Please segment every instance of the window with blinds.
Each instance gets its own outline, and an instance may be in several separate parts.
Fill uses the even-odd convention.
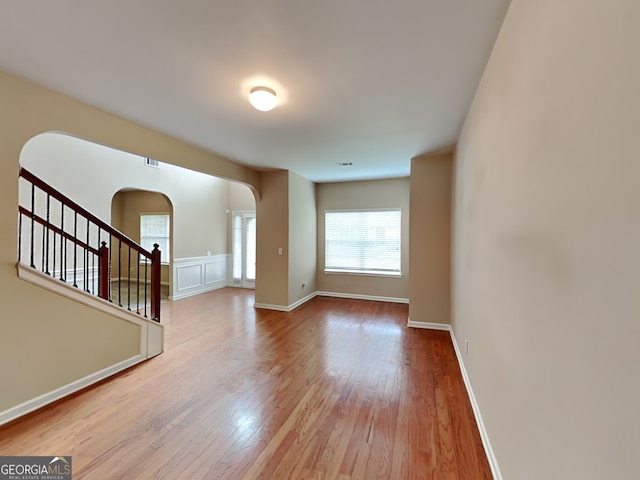
[[[384,275],[401,275],[401,209],[385,209],[383,210],[355,210],[325,211],[325,272],[337,272]]]
[[[154,244],[158,243],[161,253],[161,263],[169,264],[170,230],[170,214],[140,214],[140,246],[152,252],[154,248]]]

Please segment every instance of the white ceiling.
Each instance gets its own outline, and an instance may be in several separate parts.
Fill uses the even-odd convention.
[[[284,168],[317,182],[408,176],[411,157],[454,145],[510,0],[54,0],[0,0],[0,69],[21,76],[121,116],[175,136],[245,164],[261,168]],[[276,89],[281,102],[273,112],[258,112],[247,103],[248,90],[259,83]],[[337,166],[350,161],[353,166]]]

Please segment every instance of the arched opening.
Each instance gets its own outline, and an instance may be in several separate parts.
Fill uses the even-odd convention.
[[[171,290],[172,253],[173,237],[172,231],[173,219],[173,205],[170,199],[162,193],[144,190],[126,188],[119,191],[113,196],[111,204],[111,225],[151,252],[157,243],[161,252],[161,269],[162,299],[167,299]],[[137,271],[145,264],[142,259],[134,264],[134,278],[138,278]],[[119,253],[113,249],[110,255],[114,257]],[[131,291],[136,293],[141,290],[136,288]],[[112,285],[111,292],[118,290]],[[119,280],[113,279],[114,283]]]
[[[62,133],[45,133],[35,136],[25,144],[20,157],[20,164],[106,222],[136,241],[140,238],[140,214],[166,213],[170,215],[169,249],[167,260],[162,269],[162,282],[168,290],[166,294],[171,301],[226,286],[238,286],[233,279],[233,242],[232,223],[233,211],[255,211],[256,200],[253,192],[248,186],[162,162],[149,162],[143,157],[114,149]],[[28,195],[20,188],[20,197]]]

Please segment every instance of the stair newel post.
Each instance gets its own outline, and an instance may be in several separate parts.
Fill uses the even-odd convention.
[[[159,322],[160,320],[161,281],[161,253],[159,249],[159,244],[156,243],[152,252],[151,279],[151,319]]]
[[[109,259],[109,249],[105,241],[102,241],[99,250],[99,263],[98,267],[99,289],[99,297],[109,301],[110,298],[110,282]]]

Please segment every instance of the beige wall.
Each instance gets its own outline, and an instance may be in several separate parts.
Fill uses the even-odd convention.
[[[0,211],[0,332],[0,412],[133,356],[138,352],[139,329],[135,326],[20,280],[16,272],[17,244],[18,166],[21,150],[28,140],[41,133],[51,131],[70,132],[103,145],[191,168],[206,173],[250,184],[259,190],[259,176],[257,172],[229,161],[214,154],[88,106],[77,101],[0,72]]]
[[[257,203],[257,252],[256,293],[255,300],[258,305],[287,309],[297,302],[315,291],[316,232],[315,185],[311,182],[292,172],[277,171],[261,173],[262,196]],[[303,282],[309,282],[306,287],[302,288]],[[282,247],[282,256],[277,252]]]
[[[99,145],[66,135],[47,133],[31,138],[24,147],[20,156],[20,163],[34,173],[105,221],[110,222],[112,197],[120,190],[131,189],[160,192],[168,197],[174,208],[172,258],[182,258],[206,255],[209,250],[214,254],[227,254],[226,213],[228,198],[228,182],[216,177],[162,162],[159,168],[146,167],[142,157]]]
[[[513,0],[460,138],[457,151],[455,181],[454,286],[453,328],[458,342],[469,339],[469,354],[463,358],[492,444],[505,479],[634,479],[639,477],[638,450],[640,435],[640,387],[638,339],[640,335],[640,187],[640,136],[638,132],[640,109],[640,27],[640,2],[585,0]]]
[[[139,243],[140,239],[140,214],[172,214],[172,207],[171,203],[167,197],[161,193],[138,190],[124,190],[116,193],[113,198],[111,207],[112,209],[112,225],[130,238]]]
[[[424,156],[413,158],[411,162],[410,191],[410,222],[409,257],[411,261],[411,271],[409,287],[409,317],[411,321],[450,324],[450,307],[451,303],[450,286],[450,266],[452,175],[452,154],[435,156]]]
[[[228,182],[228,197],[227,202],[228,206],[231,211],[254,211],[256,207],[256,200],[252,190],[247,187],[246,185],[235,182]]]
[[[257,259],[255,302],[259,304],[273,305],[281,307],[288,307],[289,249],[289,172],[281,171],[261,173],[261,196],[256,205],[256,240],[257,246],[256,255]],[[282,255],[278,254],[278,248],[282,248]]]
[[[290,171],[289,176],[289,273],[288,304],[291,305],[316,291],[316,252],[317,230],[315,184]],[[307,287],[302,286],[306,281]]]
[[[316,188],[318,220],[317,251],[317,276],[316,285],[318,291],[359,295],[408,299],[409,293],[409,178],[354,182],[318,184]],[[325,210],[341,209],[391,208],[401,207],[402,229],[401,259],[402,278],[388,278],[381,276],[375,276],[340,274],[324,274],[324,265],[325,244],[324,215]]]
[[[169,214],[171,219],[170,226],[170,239],[173,237],[173,208],[168,198],[161,193],[138,190],[128,190],[117,192],[113,198],[111,208],[111,225],[134,241],[140,244],[140,214]],[[161,268],[161,282],[168,285],[170,281],[171,266],[163,264]],[[114,248],[111,252],[113,266],[118,263],[117,252]],[[132,267],[132,278],[137,278],[137,268],[140,264],[136,261]],[[170,263],[174,259],[171,250],[169,255]],[[143,278],[146,274],[143,267],[140,272]],[[173,245],[170,240],[170,249],[173,250]],[[147,274],[150,275],[150,270],[146,269]],[[118,274],[112,271],[113,276]]]

